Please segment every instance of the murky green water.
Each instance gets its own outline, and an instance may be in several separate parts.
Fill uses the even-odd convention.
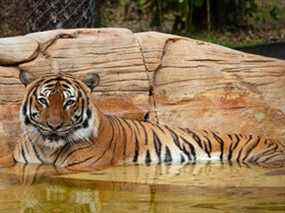
[[[243,166],[223,164],[195,164],[197,165],[173,166],[160,165],[156,166],[126,166],[116,167],[90,173],[66,174],[66,171],[60,171],[51,167],[29,166],[18,165],[8,169],[0,169],[0,212],[101,212],[164,212],[262,212],[285,212],[285,168],[273,169],[254,166]]]

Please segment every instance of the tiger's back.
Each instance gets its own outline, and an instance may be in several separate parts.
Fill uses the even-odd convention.
[[[117,135],[109,140],[110,148],[114,147],[114,152],[113,156],[117,156],[117,161],[122,162],[146,164],[157,163],[182,163],[202,161],[211,161],[215,160],[222,161],[235,161],[239,163],[245,163],[249,162],[253,163],[262,164],[277,162],[281,162],[285,160],[285,145],[276,140],[251,135],[233,134],[222,134],[209,130],[195,130],[176,128],[172,128],[165,125],[158,125],[148,122],[144,122],[119,118],[111,116],[107,116],[110,125]]]

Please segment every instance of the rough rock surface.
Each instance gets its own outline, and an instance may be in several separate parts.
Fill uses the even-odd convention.
[[[0,64],[3,65],[13,65],[22,62],[34,59],[37,56],[38,52],[38,42],[37,42],[32,39],[27,37],[19,36],[20,37],[1,38],[0,41]]]
[[[0,157],[12,149],[17,137],[21,135],[18,114],[19,108],[24,92],[24,87],[18,79],[19,70],[25,70],[38,77],[47,73],[67,72],[80,77],[84,74],[90,72],[97,72],[101,78],[101,84],[94,93],[92,99],[104,112],[131,118],[142,119],[148,114],[151,121],[181,127],[213,129],[223,132],[236,132],[258,134],[285,138],[285,61],[248,54],[212,44],[178,36],[154,32],[134,33],[126,29],[110,28],[93,29],[57,30],[30,34],[18,37],[0,39]]]

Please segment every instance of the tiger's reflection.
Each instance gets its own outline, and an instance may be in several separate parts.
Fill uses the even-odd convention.
[[[74,187],[66,187],[63,180],[61,183],[52,179],[59,175],[70,173],[69,171],[50,166],[42,165],[34,165],[16,164],[10,168],[2,168],[0,171],[0,211],[5,210],[20,212],[98,212],[100,208],[100,204],[99,200],[98,191],[90,188]],[[7,205],[5,204],[9,201]]]
[[[85,173],[94,179],[84,180],[84,173],[74,175],[82,175],[83,179],[79,179],[67,178],[61,175],[70,174],[70,171],[49,166],[41,165],[32,165],[16,164],[13,168],[0,169],[0,211],[4,209],[13,209],[19,212],[103,212],[112,212],[116,206],[127,208],[132,208],[135,202],[138,204],[138,212],[155,211],[163,210],[166,204],[157,206],[156,203],[161,201],[164,197],[162,192],[170,192],[179,195],[179,193],[193,195],[195,193],[184,185],[185,182],[199,184],[199,186],[205,186],[210,182],[216,181],[221,184],[226,183],[225,175],[234,180],[238,177],[245,177],[253,173],[267,171],[262,168],[254,165],[242,164],[227,164],[206,162],[206,163],[178,165],[164,165],[166,164],[145,166],[137,165],[128,165],[100,170],[89,173]],[[177,188],[179,184],[183,187]]]
[[[72,174],[88,174],[94,177],[94,181],[98,180],[102,180],[102,175],[106,178],[105,181],[119,182],[123,180],[130,180],[130,178],[134,180],[139,180],[139,183],[154,183],[153,180],[157,180],[169,177],[178,177],[181,173],[185,178],[186,174],[189,179],[199,176],[199,178],[213,176],[219,176],[220,173],[224,175],[226,173],[239,174],[248,173],[252,167],[256,171],[259,169],[263,170],[266,167],[259,165],[252,164],[222,163],[212,162],[208,161],[208,162],[188,164],[188,163],[178,165],[164,164],[156,164],[147,166],[143,165],[126,165],[102,169],[102,168],[96,170],[92,172],[84,173],[75,172],[64,168],[60,168],[49,165],[27,164],[16,163],[13,167],[0,169],[0,178],[5,179],[5,182],[11,183],[7,185],[22,185],[28,186],[52,181],[63,180],[67,182],[70,180],[61,178],[61,175]]]

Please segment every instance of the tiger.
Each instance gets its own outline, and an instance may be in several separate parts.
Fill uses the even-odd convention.
[[[281,141],[264,137],[234,133],[230,134],[223,134],[213,130],[196,130],[189,128],[172,127],[147,121],[133,120],[103,113],[96,105],[96,101],[91,101],[91,94],[99,84],[101,78],[95,73],[88,73],[81,80],[69,74],[61,73],[45,75],[34,80],[30,73],[21,70],[19,78],[26,88],[26,93],[21,106],[20,117],[23,131],[23,135],[17,143],[12,156],[16,162],[27,164],[46,164],[73,169],[91,169],[101,167],[124,164],[143,164],[147,165],[164,163],[171,164],[197,163],[201,161],[213,161],[262,164],[271,164],[275,163],[284,165],[285,159],[285,146]]]

